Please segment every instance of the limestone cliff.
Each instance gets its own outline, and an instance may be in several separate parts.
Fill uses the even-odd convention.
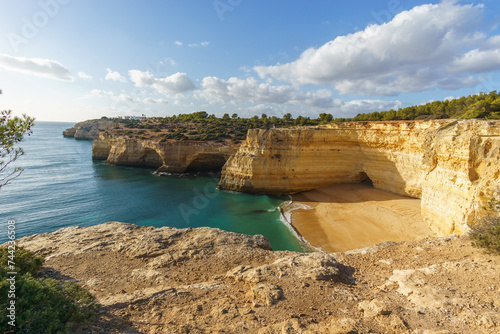
[[[431,228],[439,234],[461,233],[467,230],[499,183],[500,171],[500,121],[470,120],[457,121],[447,120],[396,122],[363,122],[334,124],[318,127],[262,130],[250,130],[246,140],[235,155],[230,158],[224,167],[219,188],[252,193],[289,194],[334,184],[361,182],[369,178],[376,188],[422,199],[422,215]]]
[[[131,138],[120,136],[115,136],[102,132],[99,138],[93,140],[92,157],[96,160],[106,160],[107,163],[117,165],[141,166],[158,167],[158,171],[163,172],[177,173],[205,171],[220,171],[227,159],[237,150],[237,146],[220,143],[204,141],[168,141],[162,142],[157,139],[152,140]]]
[[[63,136],[68,137],[73,137],[77,139],[92,140],[99,137],[99,133],[103,130],[113,129],[115,127],[120,126],[120,123],[112,120],[102,119],[96,119],[92,120],[89,120],[75,124],[74,127],[67,129],[63,131]]]

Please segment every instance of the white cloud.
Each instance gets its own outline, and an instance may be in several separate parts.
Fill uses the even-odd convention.
[[[138,87],[151,87],[160,93],[167,94],[178,94],[197,89],[192,81],[187,77],[186,73],[179,72],[164,78],[155,78],[153,74],[148,71],[145,72],[137,70],[130,70],[129,75],[132,82]]]
[[[172,66],[174,66],[178,64],[171,58],[165,58],[165,61],[171,65]],[[163,64],[163,61],[160,61],[160,64]]]
[[[111,91],[107,91],[98,89],[92,89],[88,94],[84,96],[84,98],[101,97],[106,97],[116,102],[134,102],[134,98],[131,96],[127,94],[123,93],[118,94],[118,95]]]
[[[107,97],[114,96],[114,93],[110,91],[106,91],[98,89],[92,89],[85,97],[85,98],[96,97]]]
[[[149,104],[168,104],[168,101],[164,99],[157,99],[149,97],[143,100],[144,103]]]
[[[270,66],[257,66],[253,68],[261,78],[270,77],[292,83],[297,86],[312,84],[330,84],[342,94],[386,95],[395,95],[402,92],[413,92],[436,88],[453,89],[473,86],[479,82],[472,74],[500,69],[500,36],[495,36],[487,40],[484,34],[480,33],[477,26],[483,11],[483,5],[460,5],[453,1],[446,0],[438,4],[417,6],[410,10],[397,14],[392,21],[379,25],[373,24],[358,32],[338,37],[318,48],[311,48],[303,52],[299,58],[292,62]]]
[[[183,43],[179,41],[175,41],[173,44],[178,46],[182,46],[183,44]]]
[[[196,96],[205,100],[212,104],[217,103],[236,103],[241,102],[304,105],[312,107],[326,108],[339,107],[340,101],[332,98],[332,92],[326,89],[322,89],[315,91],[302,91],[291,86],[281,85],[273,85],[269,82],[262,83],[253,77],[245,79],[233,77],[227,80],[216,78],[218,77],[205,77],[201,83],[201,90],[196,93]]]
[[[77,73],[78,77],[79,77],[83,79],[92,79],[93,77],[83,72],[79,72]]]
[[[376,111],[384,111],[392,109],[396,110],[402,107],[402,103],[398,100],[394,101],[386,101],[376,99],[372,100],[354,100],[345,102],[340,109],[343,115],[339,117],[352,117],[360,113],[370,113]]]
[[[204,41],[200,43],[193,43],[187,45],[190,47],[204,47],[209,45],[210,43],[208,41]]]
[[[73,78],[70,74],[69,70],[57,61],[47,59],[33,58],[15,57],[4,54],[0,54],[0,67],[8,70],[36,76],[63,81],[73,81]]]
[[[118,72],[114,71],[110,70],[112,69],[107,68],[107,74],[105,77],[106,80],[110,80],[114,81],[123,82],[123,83],[127,82],[127,79]]]
[[[462,57],[458,58],[454,61],[450,67],[450,71],[459,73],[463,72],[478,73],[482,73],[496,70],[500,68],[500,48],[492,50],[483,50],[475,49],[465,53]]]

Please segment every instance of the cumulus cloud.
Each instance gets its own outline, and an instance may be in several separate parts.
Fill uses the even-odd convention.
[[[33,58],[15,57],[4,54],[0,54],[0,67],[1,67],[7,70],[14,71],[26,74],[52,79],[64,81],[73,81],[73,78],[70,74],[69,70],[57,61],[47,59]]]
[[[304,105],[313,107],[326,108],[338,107],[341,101],[333,99],[333,93],[326,89],[322,89],[315,91],[303,91],[287,85],[274,85],[268,82],[263,83],[252,77],[244,79],[233,77],[227,80],[222,79],[215,77],[205,77],[201,83],[201,90],[196,93],[197,97],[205,99],[211,104],[218,103],[233,103],[242,102]]]
[[[106,80],[110,80],[114,81],[123,82],[123,83],[127,82],[127,79],[118,72],[114,71],[110,70],[112,69],[107,68],[107,74],[105,77]]]
[[[357,100],[347,101],[343,104],[339,110],[344,117],[352,117],[360,113],[368,113],[376,111],[383,111],[393,109],[397,110],[402,107],[402,103],[398,100],[394,101],[385,101],[377,99],[373,99],[371,100]]]
[[[180,41],[176,41],[172,44],[179,46],[182,46],[184,44]]]
[[[132,82],[134,83],[136,87],[151,87],[160,93],[167,94],[178,94],[197,89],[192,81],[188,77],[185,73],[178,72],[172,75],[168,76],[164,78],[155,78],[153,74],[148,71],[130,70],[129,75]]]
[[[77,73],[78,77],[80,77],[82,79],[92,79],[93,77],[83,72],[79,72]]]
[[[111,91],[107,91],[99,89],[92,89],[85,97],[84,95],[85,98],[100,97],[106,97],[116,102],[133,102],[135,101],[133,97],[129,95],[124,93],[116,94],[115,93]]]
[[[299,58],[292,62],[270,66],[257,66],[253,68],[261,78],[272,77],[298,86],[310,84],[330,84],[342,94],[393,95],[403,92],[415,92],[437,87],[448,89],[453,89],[473,86],[479,82],[472,74],[500,69],[500,36],[494,36],[489,39],[482,33],[478,31],[478,22],[482,15],[484,5],[462,5],[446,0],[439,4],[422,5],[396,15],[392,21],[380,25],[374,24],[367,27],[362,31],[338,37],[318,48],[311,48],[303,52]]]

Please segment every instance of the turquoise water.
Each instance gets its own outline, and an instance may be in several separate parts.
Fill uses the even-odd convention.
[[[7,220],[16,220],[16,237],[38,233],[51,232],[64,227],[79,225],[83,227],[114,221],[159,227],[168,226],[180,228],[208,226],[245,234],[262,234],[268,238],[275,250],[303,251],[304,247],[289,228],[281,222],[278,207],[285,199],[261,195],[252,195],[226,192],[217,190],[217,179],[209,177],[198,177],[182,178],[175,176],[154,176],[151,169],[107,165],[100,161],[94,162],[91,158],[91,141],[76,140],[71,138],[63,138],[62,131],[74,123],[60,123],[36,122],[33,134],[20,143],[26,154],[19,159],[17,164],[25,169],[21,176],[0,189],[0,243],[7,241]]]

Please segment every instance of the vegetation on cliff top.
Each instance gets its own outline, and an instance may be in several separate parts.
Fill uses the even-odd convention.
[[[22,247],[18,247],[14,250],[6,248],[0,248],[0,294],[2,298],[0,304],[0,332],[5,333],[67,333],[76,325],[94,317],[97,313],[98,307],[93,296],[77,284],[73,282],[61,283],[57,280],[50,278],[40,277],[40,270],[44,261],[43,257],[35,255]],[[11,300],[15,300],[15,317],[7,317],[11,314],[9,308]],[[15,263],[15,270],[6,269]],[[8,273],[9,271],[17,272],[16,276]],[[8,280],[14,276],[16,281]],[[12,289],[12,281],[15,285],[15,289]]]
[[[248,129],[261,128],[286,127],[297,125],[310,125],[327,124],[333,120],[332,115],[324,113],[320,115],[317,119],[312,119],[300,116],[294,119],[290,113],[285,114],[281,119],[275,116],[269,117],[264,114],[250,118],[241,118],[236,114],[224,114],[221,119],[204,111],[200,111],[189,114],[183,114],[166,117],[148,118],[143,120],[121,119],[115,119],[124,125],[113,129],[110,133],[143,139],[159,139],[160,141],[175,140],[213,141],[220,142],[232,142],[237,143],[245,139]]]
[[[486,119],[500,119],[500,94],[493,90],[490,94],[483,93],[450,100],[430,102],[426,104],[393,110],[360,114],[352,118],[333,118],[332,114],[322,113],[316,119],[300,116],[293,118],[289,112],[281,117],[263,115],[249,118],[242,118],[235,114],[230,115],[226,113],[220,118],[202,111],[165,117],[146,118],[142,120],[124,119],[114,119],[122,124],[109,132],[113,134],[142,139],[156,139],[161,141],[176,140],[213,141],[218,142],[237,143],[245,139],[248,129],[316,125],[326,124],[335,122],[408,120],[426,120],[452,118],[459,119],[481,118]]]
[[[470,119],[474,118],[489,119],[500,119],[500,93],[493,91],[488,94],[484,93],[442,101],[436,101],[421,105],[407,107],[396,110],[359,114],[353,118],[337,118],[334,122],[353,121],[378,121],[401,120],[420,120],[443,119],[451,118],[458,119]]]

